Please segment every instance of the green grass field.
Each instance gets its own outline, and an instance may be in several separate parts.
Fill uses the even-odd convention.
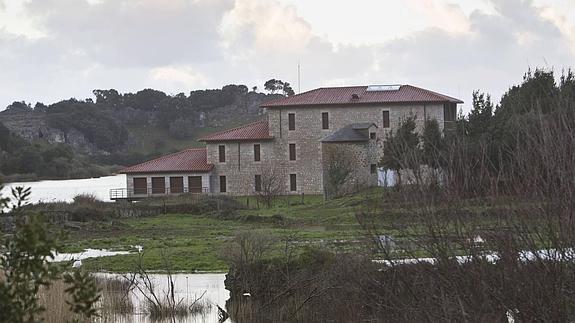
[[[220,255],[222,250],[239,231],[251,231],[276,237],[279,245],[285,237],[295,237],[299,249],[311,246],[334,251],[365,251],[365,235],[356,219],[356,212],[369,212],[370,208],[369,204],[386,198],[383,190],[375,189],[367,192],[330,201],[324,202],[322,196],[307,196],[303,198],[296,196],[279,198],[272,208],[238,210],[239,214],[231,219],[223,219],[210,215],[170,214],[151,217],[115,220],[111,222],[94,222],[78,231],[69,230],[64,241],[64,252],[78,252],[86,248],[102,248],[116,250],[135,250],[133,246],[140,245],[144,247],[144,264],[148,269],[161,271],[166,269],[165,260],[170,263],[172,270],[189,272],[196,271],[227,271],[227,265]],[[421,219],[414,218],[410,213],[414,210],[401,204],[391,206],[384,217],[380,217],[378,225],[381,234],[389,235],[398,241],[423,234]],[[130,271],[138,258],[137,252],[132,254],[84,260],[85,267],[91,270],[121,272]],[[471,217],[472,227],[492,227],[498,225],[491,217],[483,215]],[[473,214],[482,215],[487,208],[480,203],[470,203],[468,210]],[[237,197],[240,203],[254,207],[256,200],[252,197]]]

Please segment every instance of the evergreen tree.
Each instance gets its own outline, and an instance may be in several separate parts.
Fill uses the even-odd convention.
[[[442,164],[443,155],[445,147],[444,139],[441,132],[439,125],[436,119],[426,119],[423,134],[421,138],[422,142],[422,158],[424,163],[430,167],[434,169],[438,169]]]
[[[387,135],[385,141],[384,140],[383,156],[380,161],[380,165],[384,168],[394,170],[398,175],[398,185],[401,186],[401,170],[406,169],[413,169],[421,165],[419,143],[419,135],[415,132],[416,124],[416,116],[412,115],[402,120],[399,127],[395,133],[391,132]]]

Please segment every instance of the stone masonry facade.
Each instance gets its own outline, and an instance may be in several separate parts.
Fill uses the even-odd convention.
[[[183,192],[198,186],[198,177],[201,176],[202,193],[208,192],[235,195],[255,195],[269,186],[264,184],[272,177],[279,194],[327,194],[326,186],[333,192],[332,186],[341,176],[330,176],[334,163],[343,157],[348,158],[351,171],[345,172],[344,193],[368,186],[378,185],[378,163],[382,157],[385,138],[392,131],[396,130],[404,117],[415,117],[416,131],[421,133],[426,119],[436,119],[442,131],[456,116],[457,105],[464,102],[455,98],[409,85],[375,85],[367,86],[321,88],[263,103],[261,107],[265,119],[239,127],[210,134],[199,140],[206,143],[206,148],[191,148],[126,168],[122,171],[127,175],[127,187],[128,197],[136,195],[134,185],[158,192],[158,186],[170,188],[170,178],[178,177],[178,184],[184,179]],[[170,190],[164,194],[173,194]]]
[[[226,194],[243,195],[255,195],[255,176],[264,173],[264,169],[272,167],[281,174],[285,194],[324,194],[324,168],[322,144],[321,139],[351,123],[374,123],[375,138],[366,144],[344,144],[354,151],[356,166],[354,185],[377,185],[377,174],[371,172],[371,164],[377,164],[383,151],[383,141],[388,132],[397,128],[403,118],[410,115],[416,116],[417,131],[421,132],[425,118],[436,119],[443,129],[444,104],[382,104],[378,105],[323,106],[318,108],[314,106],[267,108],[267,115],[270,135],[273,139],[264,141],[212,142],[207,143],[208,162],[215,165],[212,173],[210,186],[213,192],[220,192],[220,176],[226,176]],[[261,162],[254,161],[254,144],[260,144]],[[322,129],[322,113],[328,113],[329,129]],[[225,146],[225,162],[219,162],[219,146]],[[389,111],[389,127],[383,126],[383,111]],[[295,130],[289,130],[289,114],[295,115]],[[295,161],[289,158],[289,144],[295,144]],[[291,190],[290,180],[295,173],[296,191]]]

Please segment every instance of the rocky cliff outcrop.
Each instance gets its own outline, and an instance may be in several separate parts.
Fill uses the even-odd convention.
[[[73,147],[76,151],[87,154],[107,153],[99,149],[91,142],[90,142],[80,130],[73,128],[68,129],[67,131],[49,126],[47,120],[45,112],[31,110],[15,109],[8,109],[0,113],[0,121],[13,133],[28,141],[32,141],[40,139],[45,140],[49,143],[53,144],[62,143],[68,144]]]
[[[141,147],[145,139],[149,142],[151,138],[141,138],[141,132],[133,132],[134,129],[157,129],[175,139],[188,139],[193,142],[200,128],[221,128],[253,120],[261,117],[266,113],[259,106],[262,102],[279,97],[279,95],[267,95],[262,93],[248,92],[240,86],[231,85],[219,90],[208,90],[192,92],[189,97],[182,95],[168,96],[158,91],[146,90],[133,94],[118,95],[114,99],[100,98],[100,102],[69,100],[46,106],[38,103],[34,109],[22,102],[16,102],[0,113],[0,123],[4,124],[10,131],[28,141],[43,140],[52,144],[62,143],[70,145],[76,152],[87,155],[101,155],[129,151],[134,147]],[[150,132],[149,136],[154,136],[154,132]]]

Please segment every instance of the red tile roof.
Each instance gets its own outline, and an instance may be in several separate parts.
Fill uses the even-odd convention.
[[[133,166],[125,168],[119,172],[124,174],[135,173],[150,173],[173,172],[209,172],[213,167],[213,165],[207,163],[207,152],[206,148],[196,148],[194,149],[187,149],[182,151],[167,155]]]
[[[244,141],[267,140],[273,139],[273,137],[269,135],[269,126],[267,120],[261,120],[252,123],[235,128],[211,134],[203,137],[198,140],[207,142],[214,141]]]
[[[431,91],[409,85],[401,85],[399,90],[377,91],[368,91],[368,86],[341,87],[321,88],[316,89],[292,96],[269,101],[260,106],[264,108],[271,107],[316,105],[367,104],[388,103],[431,103],[435,102],[440,103],[464,103],[461,100]],[[355,94],[357,98],[352,97]]]

